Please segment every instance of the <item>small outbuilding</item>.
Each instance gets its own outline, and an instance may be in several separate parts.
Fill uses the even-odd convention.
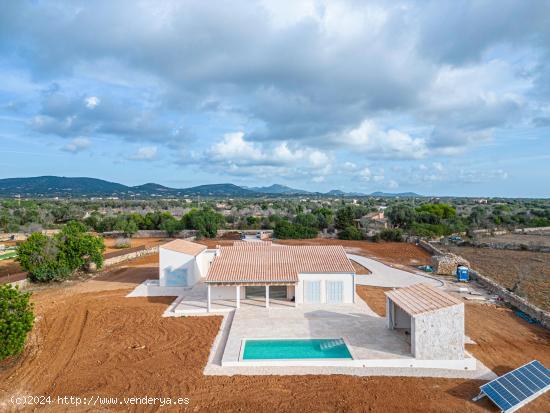
[[[416,358],[426,360],[461,360],[465,358],[464,347],[464,305],[461,300],[426,284],[416,284],[411,286],[386,292],[386,320],[388,329],[401,329],[410,337],[411,353]]]
[[[207,254],[207,246],[181,239],[176,239],[160,246],[159,249],[159,282],[160,286],[181,287],[186,287],[193,286],[207,271],[214,254]]]

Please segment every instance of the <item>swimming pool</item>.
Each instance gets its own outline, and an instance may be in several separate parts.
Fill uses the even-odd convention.
[[[351,360],[352,356],[346,344],[342,338],[334,339],[247,339],[244,343],[244,349],[242,355],[242,360],[273,360],[296,359],[347,359]]]

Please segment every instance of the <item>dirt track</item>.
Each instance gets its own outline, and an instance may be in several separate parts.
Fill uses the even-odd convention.
[[[42,290],[35,293],[36,312],[39,318],[23,357],[0,366],[0,404],[14,394],[132,397],[131,396],[190,397],[189,411],[324,411],[419,412],[468,412],[497,411],[486,401],[473,403],[469,400],[477,393],[481,381],[410,378],[362,378],[346,376],[234,377],[206,377],[201,374],[222,317],[161,318],[162,314],[171,298],[124,298],[125,294],[139,281],[157,276],[156,255],[134,261],[129,268],[116,268],[95,279]],[[467,333],[479,344],[470,349],[487,364],[504,370],[535,357],[550,365],[550,336],[546,330],[532,327],[506,310],[478,305],[467,309]],[[550,395],[526,407],[525,412],[550,411]],[[134,407],[132,411],[158,411],[158,406],[146,408]],[[128,410],[127,406],[116,405],[104,410]],[[67,411],[67,407],[51,406],[48,410]],[[82,406],[77,411],[98,411],[97,407],[88,409]]]

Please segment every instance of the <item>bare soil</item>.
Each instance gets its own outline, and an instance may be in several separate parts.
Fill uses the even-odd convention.
[[[149,247],[161,244],[165,242],[169,241],[169,239],[163,238],[129,238],[130,244],[129,248],[134,248],[144,246]],[[104,242],[106,247],[105,253],[109,253],[115,251],[124,251],[124,249],[116,248],[116,244],[117,238],[104,238]]]
[[[350,260],[355,270],[356,274],[361,275],[367,275],[371,273],[372,272],[365,267],[355,261],[351,260]]]
[[[356,288],[357,293],[369,306],[374,312],[381,316],[386,316],[386,297],[384,292],[392,289],[392,288],[357,285]]]
[[[544,310],[550,311],[550,254],[546,253],[526,251],[502,250],[482,248],[447,246],[450,251],[467,259],[475,270],[486,276],[491,278],[504,287],[523,297]]]
[[[483,381],[475,380],[387,377],[317,376],[242,376],[226,377],[204,376],[202,372],[222,319],[218,316],[200,317],[162,318],[161,314],[173,298],[125,298],[126,294],[140,281],[158,277],[157,256],[147,256],[110,270],[85,282],[65,283],[37,291],[33,296],[37,320],[26,349],[20,357],[0,363],[0,410],[13,410],[8,399],[15,394],[92,397],[98,395],[104,397],[190,397],[189,411],[244,412],[346,411],[369,412],[497,412],[487,399],[473,404],[471,398],[476,395]],[[485,305],[467,304],[466,323],[467,334],[479,344],[468,348],[486,364],[502,373],[534,358],[550,366],[550,333],[545,329],[530,325],[507,310]],[[41,410],[52,411],[157,411],[159,406],[136,406],[114,405],[102,408],[83,406],[74,409],[53,405]],[[537,412],[550,411],[550,395],[546,394],[524,408],[521,412]],[[363,294],[371,304],[376,294],[383,296],[383,290],[370,287]],[[165,411],[179,411],[183,409],[168,407]]]
[[[425,250],[417,245],[408,243],[386,242],[374,243],[376,242],[315,238],[317,239],[297,240],[276,240],[277,243],[289,245],[343,245],[346,250],[351,253],[407,266],[413,266],[426,265],[431,263],[431,255]]]
[[[0,261],[0,283],[2,282],[2,278],[23,272],[18,262],[13,260],[2,260],[4,261]]]

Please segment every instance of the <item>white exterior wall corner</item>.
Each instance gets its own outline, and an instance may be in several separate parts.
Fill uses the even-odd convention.
[[[464,345],[464,303],[461,304],[416,316],[412,318],[411,327],[411,349],[415,358],[429,360],[461,360],[465,358]]]
[[[159,280],[160,286],[166,286],[167,276],[171,271],[182,269],[187,269],[187,286],[193,286],[200,277],[200,271],[195,256],[190,255],[162,248],[159,248]]]

